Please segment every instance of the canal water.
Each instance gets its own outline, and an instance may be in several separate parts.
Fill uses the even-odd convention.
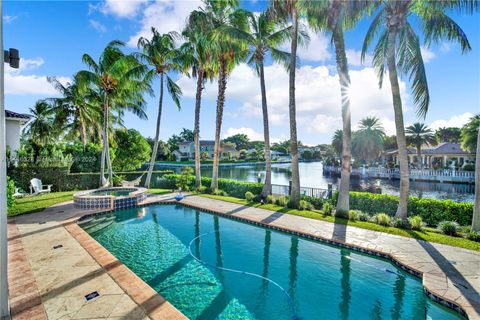
[[[411,195],[419,197],[439,199],[451,199],[458,202],[474,202],[474,186],[465,184],[438,183],[432,182],[417,182],[411,181],[410,184]],[[302,162],[299,165],[301,187],[327,188],[330,183],[338,187],[339,178],[327,176],[323,175],[323,168],[321,162]],[[263,181],[265,174],[265,166],[260,164],[255,165],[227,166],[219,166],[219,177],[224,178],[246,181],[256,182],[259,178]],[[399,180],[367,179],[351,179],[351,189],[357,191],[369,191],[380,188],[382,194],[398,195],[399,191]],[[291,175],[291,166],[289,163],[272,165],[272,184],[288,185]],[[212,172],[212,167],[202,168],[202,176],[211,176]],[[178,167],[168,167],[169,168],[178,172],[182,169]],[[157,167],[165,169],[167,166]]]

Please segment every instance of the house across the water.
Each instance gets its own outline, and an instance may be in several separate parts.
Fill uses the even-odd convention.
[[[31,117],[30,115],[13,112],[14,111],[5,110],[6,128],[6,144],[10,152],[10,156],[14,156],[16,151],[20,148],[20,139],[22,131],[25,126]]]
[[[189,142],[185,142],[179,145],[179,149],[174,151],[173,153],[176,157],[176,161],[190,161],[194,160],[195,156],[195,146],[193,141]],[[239,152],[234,145],[230,144],[223,144],[222,142],[220,149],[220,158],[225,159],[238,158]],[[215,140],[200,140],[200,155],[208,155],[208,159],[213,159],[214,155]]]
[[[434,147],[425,147],[421,149],[421,161],[426,168],[439,169],[452,166],[452,163],[455,167],[460,168],[465,164],[470,163],[475,161],[475,153],[466,151],[462,149],[460,144],[446,142]],[[384,164],[390,162],[396,165],[399,165],[398,156],[398,150],[391,151],[387,151],[383,153]],[[419,164],[417,154],[417,150],[414,148],[408,148],[408,159],[410,164]]]

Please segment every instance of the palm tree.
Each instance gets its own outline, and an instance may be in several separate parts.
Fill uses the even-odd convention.
[[[359,125],[359,129],[355,133],[353,139],[353,145],[355,153],[359,155],[359,158],[363,159],[367,163],[371,162],[379,157],[383,147],[385,137],[385,133],[384,129],[380,123],[380,120],[376,117],[367,117],[360,120]]]
[[[89,139],[88,135],[93,136],[96,130],[99,126],[99,120],[101,117],[101,109],[94,91],[90,90],[83,94],[80,92],[76,76],[73,81],[64,85],[54,77],[47,79],[62,95],[61,98],[50,99],[54,104],[53,110],[56,116],[56,120],[60,126],[67,131],[67,136],[75,138],[79,137],[84,147],[85,147]]]
[[[480,124],[477,127],[477,140],[476,153],[475,176],[475,185],[477,186],[475,189],[475,200],[473,216],[472,221],[472,230],[480,232],[480,186],[480,172]]]
[[[345,31],[354,27],[363,14],[363,10],[366,5],[373,2],[333,0],[327,1],[305,1],[307,17],[310,25],[317,31],[325,30],[332,34],[332,41],[335,46],[337,73],[338,72],[341,91],[343,131],[342,132],[342,162],[341,177],[339,187],[339,194],[337,203],[336,212],[341,215],[346,215],[349,210],[349,195],[350,183],[351,161],[352,156],[351,151],[352,138],[351,125],[350,98],[348,94],[350,83],[348,64],[345,48],[344,35]]]
[[[419,168],[423,168],[423,162],[421,156],[421,149],[422,145],[433,145],[431,146],[437,145],[437,142],[435,134],[433,130],[429,128],[425,124],[417,122],[411,125],[406,128],[406,135],[407,143],[416,147],[417,153],[417,163],[419,166]]]
[[[480,114],[477,114],[471,118],[467,124],[465,124],[461,130],[461,144],[463,149],[471,152],[475,152],[477,144],[477,138],[478,132],[480,125]]]
[[[288,69],[290,58],[290,54],[280,50],[277,47],[291,37],[291,27],[286,27],[280,26],[266,11],[258,15],[248,12],[249,31],[245,31],[231,26],[226,26],[223,31],[233,39],[237,38],[243,40],[248,44],[250,51],[248,60],[248,64],[254,68],[259,77],[260,83],[262,106],[264,134],[264,139],[265,145],[264,150],[265,164],[266,168],[265,181],[261,195],[264,197],[271,194],[271,160],[269,130],[268,112],[266,92],[264,66],[266,53],[270,52],[273,60],[283,65]]]
[[[101,165],[100,186],[104,185],[104,180],[105,162],[107,162],[109,184],[113,186],[113,173],[111,163],[109,147],[109,137],[108,133],[111,121],[110,115],[114,109],[121,118],[124,109],[132,112],[141,118],[146,119],[146,115],[144,111],[145,105],[143,94],[146,91],[151,93],[151,89],[148,81],[144,81],[144,77],[146,73],[146,67],[139,62],[133,55],[127,55],[122,52],[121,47],[124,46],[123,42],[115,40],[108,44],[101,54],[97,63],[89,54],[84,54],[82,59],[89,69],[79,71],[77,75],[77,82],[82,94],[90,90],[94,91],[96,96],[101,99],[103,128],[102,139],[103,143]]]
[[[163,106],[164,84],[164,78],[166,78],[167,85],[167,89],[171,97],[178,109],[180,109],[180,99],[182,92],[179,86],[172,80],[167,73],[181,69],[177,62],[177,58],[179,53],[175,46],[175,38],[180,38],[176,32],[172,32],[161,35],[153,26],[151,30],[153,34],[151,40],[141,37],[138,41],[138,48],[143,51],[137,54],[140,59],[152,67],[147,74],[147,78],[153,80],[156,76],[160,76],[160,91],[155,139],[148,171],[145,182],[145,187],[149,188],[156,158],[159,143],[161,118]]]
[[[26,129],[26,133],[35,144],[39,146],[44,146],[54,141],[57,134],[59,128],[55,126],[53,108],[53,106],[44,100],[38,100],[35,104],[29,111],[32,117]]]
[[[218,189],[218,169],[220,153],[220,138],[226,89],[227,83],[227,79],[234,66],[244,59],[247,52],[245,43],[237,40],[233,41],[225,35],[222,31],[225,26],[233,26],[243,30],[247,30],[245,11],[237,8],[239,4],[238,0],[227,0],[223,1],[205,0],[205,7],[198,10],[193,11],[189,19],[204,32],[207,34],[211,52],[217,64],[218,72],[218,92],[216,110],[216,119],[215,140],[214,155],[212,173],[211,189]]]
[[[343,134],[343,130],[339,129],[337,129],[334,133],[333,137],[332,138],[331,144],[333,147],[337,155],[339,156],[342,154],[343,146],[343,140],[344,142]]]
[[[195,108],[194,129],[195,163],[195,180],[196,188],[201,187],[201,165],[200,142],[200,115],[202,94],[206,80],[212,81],[215,75],[215,70],[212,61],[212,56],[209,47],[209,40],[204,32],[202,32],[201,28],[205,21],[195,24],[194,16],[188,18],[189,22],[182,33],[183,37],[187,40],[180,48],[181,56],[184,72],[191,70],[191,75],[197,79],[196,90]]]
[[[273,15],[279,19],[286,21],[290,20],[292,25],[291,30],[291,44],[289,74],[289,111],[290,133],[291,170],[292,171],[291,180],[292,181],[290,195],[290,206],[294,208],[298,208],[300,200],[300,184],[299,169],[298,146],[296,115],[295,84],[295,77],[297,62],[297,50],[299,38],[299,0],[272,0],[271,2],[270,9]]]
[[[362,50],[362,59],[364,59],[368,48],[375,37],[378,41],[373,53],[373,64],[376,69],[381,87],[384,74],[387,69],[392,92],[398,150],[398,157],[400,164],[400,199],[396,214],[398,218],[407,221],[407,205],[409,190],[409,173],[403,111],[398,76],[398,71],[410,75],[414,101],[418,106],[418,115],[424,117],[427,113],[430,100],[426,74],[421,52],[420,41],[409,21],[415,18],[419,21],[427,45],[434,41],[439,41],[446,38],[451,41],[456,41],[460,43],[463,52],[470,50],[470,45],[463,30],[444,12],[452,8],[470,13],[478,8],[478,3],[474,1],[432,1],[410,0],[383,0],[381,6],[367,31]]]

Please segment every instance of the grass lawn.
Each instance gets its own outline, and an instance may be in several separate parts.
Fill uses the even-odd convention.
[[[8,217],[12,217],[20,215],[43,211],[45,209],[55,204],[67,201],[73,200],[73,194],[78,191],[70,191],[66,192],[52,192],[52,193],[33,196],[28,196],[21,198],[17,198],[15,204],[12,208],[8,209]],[[149,193],[156,194],[163,194],[170,193],[172,190],[162,189],[149,189]]]
[[[330,216],[324,216],[321,210],[311,210],[313,211],[290,209],[271,204],[266,204],[262,205],[256,202],[250,202],[246,200],[233,197],[229,197],[204,194],[199,194],[199,196],[226,201],[238,204],[255,207],[278,212],[300,216],[313,219],[357,227],[370,230],[378,231],[401,236],[423,240],[431,242],[444,244],[456,247],[464,248],[476,251],[480,251],[480,242],[477,242],[460,237],[454,237],[445,235],[440,233],[435,229],[427,228],[421,231],[417,231],[390,227],[385,227],[371,222],[355,221],[350,221],[347,219],[337,218]]]

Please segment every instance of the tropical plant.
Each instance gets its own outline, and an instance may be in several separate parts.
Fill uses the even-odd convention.
[[[339,129],[337,129],[334,133],[333,137],[332,138],[331,144],[334,149],[336,154],[339,156],[341,156],[343,148],[343,130]]]
[[[15,184],[14,180],[7,176],[6,198],[7,202],[7,209],[8,209],[14,206],[15,202],[15,195],[14,197],[15,191]]]
[[[468,123],[463,126],[461,130],[461,142],[462,148],[470,152],[475,152],[477,149],[477,138],[480,126],[480,114],[477,114],[470,119]]]
[[[28,124],[26,130],[26,135],[30,138],[32,142],[39,146],[43,146],[48,144],[54,142],[60,130],[55,124],[55,118],[52,104],[51,104],[45,100],[38,100],[33,107],[29,108],[29,111],[31,115],[31,119]]]
[[[182,190],[184,191],[188,191],[190,190],[190,186],[192,179],[191,174],[193,173],[193,169],[192,168],[188,166],[184,166],[181,172],[178,176],[176,180],[176,186]]]
[[[423,163],[422,159],[421,150],[422,145],[429,145],[433,146],[437,145],[437,140],[434,131],[426,125],[422,123],[417,122],[412,125],[408,126],[405,131],[406,135],[407,143],[415,147],[417,152],[417,163],[419,168],[423,168]]]
[[[224,139],[223,140],[224,143],[229,142],[234,143],[237,149],[242,150],[248,149],[250,144],[250,141],[247,135],[245,134],[237,134],[233,135]]]
[[[222,32],[226,26],[234,27],[243,30],[247,30],[245,10],[238,9],[239,4],[239,0],[226,0],[224,1],[204,0],[205,6],[192,12],[190,16],[190,21],[206,34],[210,44],[209,48],[213,56],[212,60],[217,64],[218,72],[218,89],[216,113],[215,141],[211,189],[218,189],[218,169],[220,154],[221,143],[220,138],[225,100],[225,95],[228,76],[233,69],[235,65],[244,60],[247,53],[246,46],[244,42],[237,39],[233,40]]]
[[[80,70],[76,76],[81,95],[92,90],[96,96],[101,97],[103,127],[102,140],[103,146],[101,164],[100,185],[104,185],[104,179],[105,163],[106,161],[108,172],[108,183],[113,186],[113,174],[110,155],[109,144],[109,129],[111,121],[110,116],[112,111],[116,112],[120,119],[126,109],[143,119],[148,118],[144,112],[145,104],[143,96],[144,92],[152,93],[149,82],[144,80],[147,72],[146,67],[139,62],[135,56],[123,53],[121,49],[124,45],[122,41],[114,40],[107,45],[101,54],[97,63],[88,53],[83,55],[82,60],[89,70]]]
[[[368,163],[378,158],[380,154],[383,149],[385,134],[384,128],[377,117],[367,117],[360,120],[359,125],[359,129],[355,133],[353,139],[353,146],[354,152],[359,158]]]
[[[249,65],[253,67],[259,77],[262,106],[264,137],[265,178],[264,187],[261,194],[264,198],[271,193],[271,163],[270,140],[267,102],[264,66],[266,56],[269,51],[273,60],[283,65],[288,69],[290,58],[290,54],[277,48],[291,36],[291,27],[286,27],[278,23],[269,13],[265,12],[258,14],[254,14],[248,11],[247,16],[249,27],[248,31],[226,25],[223,29],[224,33],[230,36],[231,39],[240,39],[246,43],[249,47],[249,56],[247,59]]]
[[[472,221],[472,230],[475,231],[480,232],[480,186],[480,171],[480,123],[477,124],[477,141],[476,152],[475,175],[475,185],[477,186],[475,189],[475,200]],[[478,121],[480,122],[480,116]]]
[[[452,9],[457,11],[470,13],[478,8],[478,1],[432,1],[410,0],[383,0],[367,32],[362,49],[362,60],[364,60],[368,49],[373,40],[378,39],[373,54],[373,64],[377,72],[380,86],[382,85],[384,75],[387,69],[392,92],[398,150],[398,157],[400,164],[400,200],[396,216],[403,220],[407,220],[407,204],[409,189],[409,173],[402,103],[398,75],[399,71],[410,76],[414,102],[418,107],[418,115],[424,117],[428,110],[430,99],[425,69],[421,51],[421,46],[419,38],[412,27],[410,21],[414,19],[418,21],[427,46],[432,42],[437,42],[446,39],[460,43],[463,52],[470,50],[470,45],[463,30],[445,13]]]
[[[142,166],[142,164],[149,160],[151,153],[151,148],[147,141],[137,130],[133,129],[125,130],[127,129],[117,129],[114,134],[116,145],[115,158],[113,161],[113,169],[120,172],[131,171],[138,169]]]
[[[437,229],[443,233],[444,234],[452,236],[456,236],[459,230],[459,225],[457,222],[451,221],[441,221],[438,225]]]
[[[456,127],[441,127],[436,130],[435,133],[438,143],[447,142],[456,143],[460,143],[461,139],[461,129]]]
[[[152,38],[148,39],[144,37],[139,38],[138,43],[138,47],[142,51],[136,55],[144,62],[152,68],[148,71],[147,78],[152,81],[156,76],[160,78],[160,89],[156,127],[155,141],[152,152],[145,183],[145,187],[149,188],[156,158],[159,143],[160,133],[160,128],[163,105],[164,87],[164,82],[166,77],[167,89],[175,105],[180,109],[180,99],[182,92],[180,88],[169,75],[169,72],[175,71],[180,69],[177,59],[180,54],[175,45],[175,39],[180,37],[176,32],[171,32],[164,34],[160,34],[156,29],[152,27]]]

